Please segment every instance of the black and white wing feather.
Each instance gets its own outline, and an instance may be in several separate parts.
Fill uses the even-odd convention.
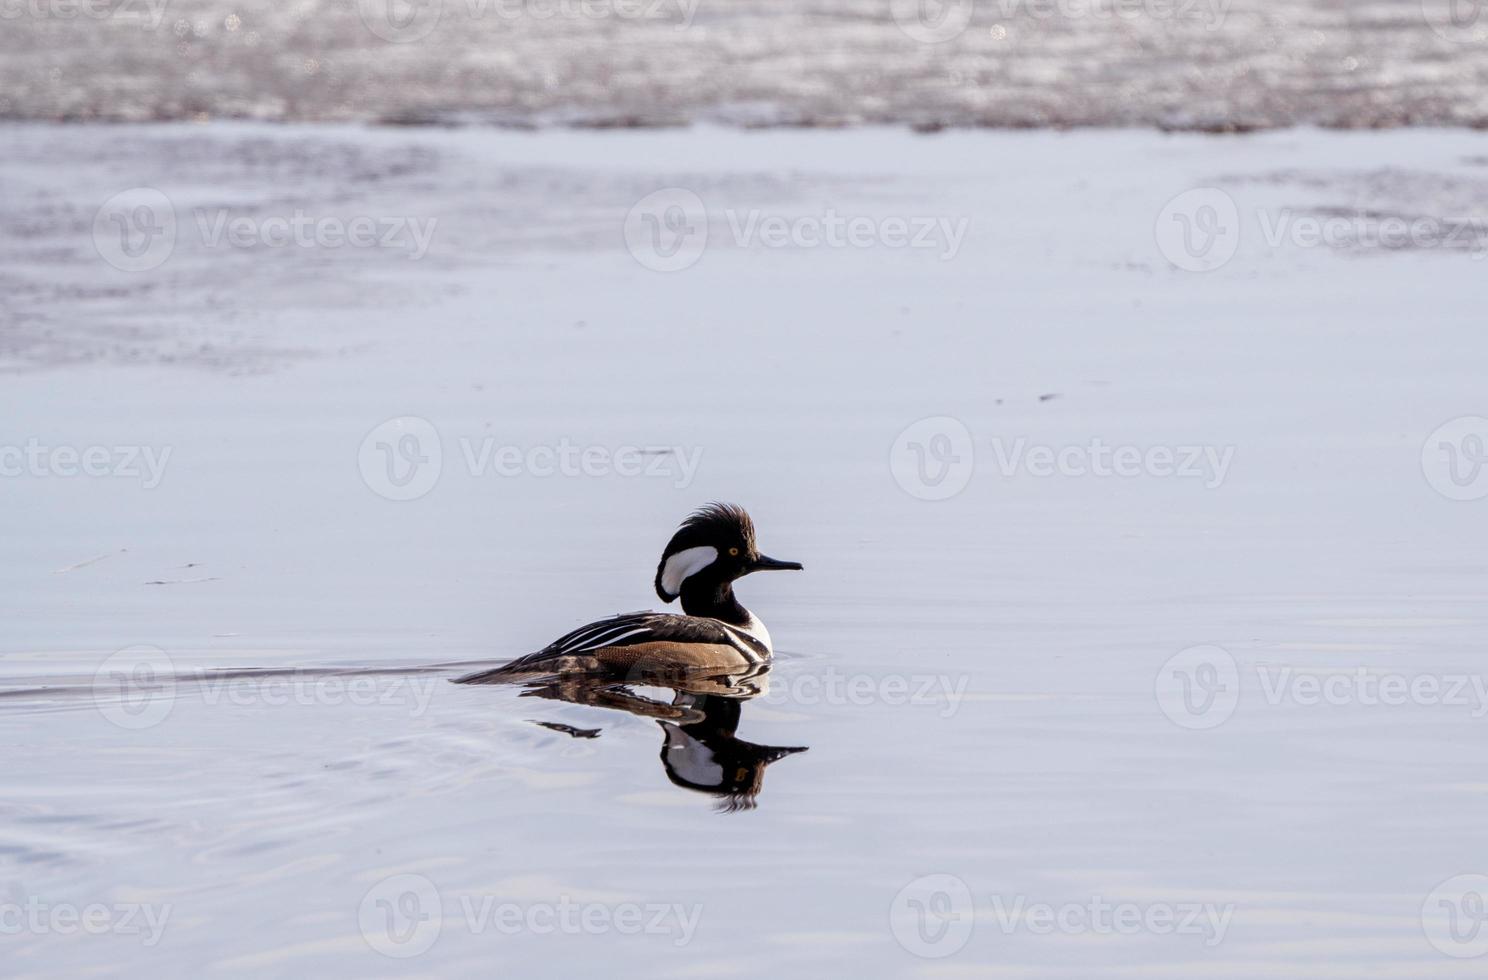
[[[757,664],[767,660],[771,652],[759,639],[740,628],[709,618],[646,611],[619,615],[583,626],[561,637],[541,650],[516,659],[497,669],[457,679],[461,683],[474,683],[516,673],[570,667],[592,659],[598,664],[633,662],[626,654],[640,655],[643,647],[644,651],[664,650],[677,659],[677,665],[685,667],[688,651],[715,657],[717,651],[724,650],[744,664]]]

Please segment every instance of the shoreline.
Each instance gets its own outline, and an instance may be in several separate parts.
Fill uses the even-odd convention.
[[[744,132],[837,132],[861,130],[903,132],[930,137],[945,133],[1090,132],[1147,132],[1176,135],[1241,136],[1291,132],[1488,132],[1488,114],[1477,120],[1455,122],[1429,118],[1386,124],[1375,122],[1344,123],[1305,119],[1274,123],[1234,121],[1204,123],[1092,121],[1036,124],[952,121],[938,122],[886,119],[872,119],[840,122],[822,121],[737,122],[708,116],[670,121],[604,120],[544,120],[469,118],[456,112],[445,118],[437,115],[417,118],[274,118],[243,116],[133,118],[125,116],[59,117],[0,115],[0,126],[31,125],[66,127],[106,126],[123,127],[227,125],[406,130],[467,130],[524,133],[583,132],[606,133],[722,130]]]
[[[557,124],[607,128],[703,121],[736,125],[1052,127],[1130,125],[1205,131],[1311,125],[1368,129],[1401,125],[1488,125],[1488,97],[1479,81],[1488,67],[1488,27],[1463,19],[1450,0],[1384,0],[1366,5],[1320,6],[1307,0],[1140,0],[1104,15],[1087,0],[951,0],[931,8],[909,0],[817,0],[809,6],[729,0],[589,0],[555,11],[550,0],[433,0],[404,8],[313,0],[287,7],[250,0],[194,0],[188,15],[157,0],[118,0],[95,19],[62,17],[60,0],[28,0],[0,12],[0,115],[38,120],[239,118],[419,123],[481,118],[519,126]]]

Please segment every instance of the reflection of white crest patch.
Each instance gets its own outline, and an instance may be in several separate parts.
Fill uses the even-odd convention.
[[[669,596],[679,595],[682,582],[688,577],[715,561],[719,555],[717,549],[710,546],[700,546],[682,550],[669,557],[664,566],[661,581],[662,587]]]
[[[666,746],[665,762],[677,775],[690,784],[705,787],[722,787],[724,783],[724,773],[712,750],[675,726],[667,723],[665,740]]]

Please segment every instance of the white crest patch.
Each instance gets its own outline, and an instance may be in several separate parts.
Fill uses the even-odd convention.
[[[718,550],[710,546],[698,546],[680,551],[669,557],[664,565],[661,580],[662,587],[668,595],[675,597],[680,594],[681,584],[685,579],[714,562],[718,556]]]

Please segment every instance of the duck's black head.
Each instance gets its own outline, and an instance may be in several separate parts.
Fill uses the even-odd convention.
[[[795,562],[781,561],[762,555],[757,548],[753,522],[743,508],[730,504],[712,503],[694,512],[684,521],[665,548],[656,573],[655,586],[658,595],[665,603],[673,601],[686,590],[715,592],[735,580],[754,571],[778,569],[801,570],[803,565]]]

